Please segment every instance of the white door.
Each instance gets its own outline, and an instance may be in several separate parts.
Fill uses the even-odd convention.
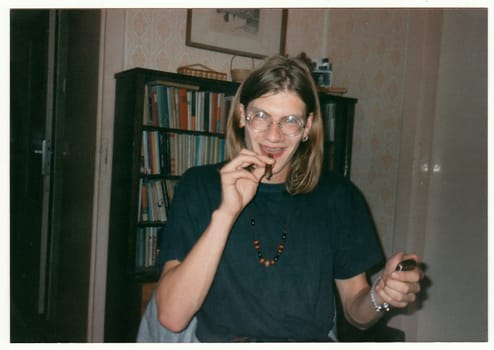
[[[404,227],[408,237],[400,237],[404,247],[420,251],[427,266],[426,274],[429,281],[421,307],[410,315],[397,317],[401,324],[393,320],[393,324],[405,330],[407,341],[441,342],[462,341],[487,341],[487,318],[488,314],[487,293],[487,63],[487,11],[483,9],[449,9],[443,11],[438,27],[437,84],[434,88],[434,96],[430,115],[417,114],[422,120],[416,131],[431,138],[428,146],[416,141],[413,152],[415,156],[415,171],[410,192],[410,207],[398,214],[406,225],[397,225],[397,236]],[[424,45],[426,52],[435,46]],[[403,218],[408,215],[408,222]]]

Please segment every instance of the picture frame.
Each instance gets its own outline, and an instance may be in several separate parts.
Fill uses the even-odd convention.
[[[228,9],[200,8],[200,9],[187,9],[186,45],[198,48],[254,58],[263,58],[276,54],[285,54],[287,19],[287,9],[257,9],[253,8],[243,9],[238,8]]]

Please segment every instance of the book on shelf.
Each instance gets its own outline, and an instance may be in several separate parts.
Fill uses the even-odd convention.
[[[166,204],[167,202],[165,199],[165,194],[164,183],[162,179],[158,180],[152,181],[153,190],[156,195],[155,198],[155,202],[157,214],[157,219],[162,222],[166,222],[167,220],[167,208]]]
[[[163,174],[167,174],[170,172],[169,155],[169,138],[164,135],[163,133],[159,133],[159,150],[160,168]]]
[[[157,126],[159,125],[158,110],[158,95],[156,89],[152,89],[150,98],[151,108],[151,116],[150,125]]]
[[[211,100],[211,96],[212,92],[206,91],[204,93],[204,103],[203,108],[202,112],[203,126],[204,127],[200,130],[209,131],[209,126],[211,114],[210,111]]]
[[[179,87],[178,92],[179,114],[179,128],[185,130],[189,128],[188,121],[189,120],[188,115],[187,93],[187,90]]]
[[[145,86],[144,89],[144,99],[145,103],[144,104],[142,116],[143,116],[142,121],[143,125],[151,125],[151,117],[152,99],[151,95],[149,91],[151,87],[149,86]]]
[[[160,148],[159,139],[159,135],[158,131],[150,131],[152,132],[148,132],[149,140],[149,152],[150,156],[151,174],[156,175],[160,174],[160,151],[159,146]]]
[[[211,92],[211,96],[210,121],[208,128],[211,132],[218,132],[216,125],[218,120],[220,117],[218,114],[218,98],[219,94],[215,92]]]
[[[139,197],[140,208],[138,209],[140,220],[144,222],[166,222],[167,218],[168,199],[167,194],[165,179],[143,179],[140,182],[140,199]]]
[[[157,118],[158,120],[158,126],[163,127],[168,127],[168,115],[169,111],[168,110],[167,87],[162,85],[158,85],[154,86],[155,90],[156,90],[157,96],[157,108],[156,108],[158,116]]]
[[[141,173],[144,174],[159,175],[161,172],[161,161],[162,145],[160,141],[159,131],[153,131],[143,130],[142,135],[142,141],[141,154],[142,160]]]
[[[139,197],[138,220],[143,221],[148,221],[149,219],[147,191],[147,186],[144,185],[144,180],[141,178],[139,182]]]
[[[142,174],[149,174],[150,172],[150,163],[149,154],[148,137],[148,133],[145,129],[142,133],[141,152],[141,164],[140,169]]]
[[[135,266],[139,269],[154,267],[156,264],[159,253],[159,249],[163,235],[165,230],[165,226],[152,226],[148,227],[140,227],[137,229],[136,246],[136,251]]]
[[[336,104],[332,102],[330,102],[325,105],[323,109],[323,119],[324,129],[325,127],[324,133],[325,141],[328,142],[334,142],[335,140],[335,128],[336,108]]]
[[[151,185],[149,181],[145,181],[144,183],[144,187],[146,187],[147,201],[147,203],[148,221],[153,222],[157,221],[156,215],[155,202],[155,196],[156,196]]]
[[[168,127],[172,128],[176,128],[178,127],[177,118],[178,113],[177,110],[178,107],[176,97],[175,99],[176,93],[176,88],[174,87],[168,87],[163,91],[167,93],[166,94],[167,108],[166,107],[167,113],[166,118]]]
[[[187,114],[188,119],[187,123],[189,126],[191,131],[192,130],[196,130],[196,112],[195,107],[196,93],[192,91],[187,91],[187,108],[188,116]]]

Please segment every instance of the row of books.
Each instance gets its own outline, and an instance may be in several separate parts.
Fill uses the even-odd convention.
[[[153,131],[143,130],[142,134],[141,155],[141,168],[140,170],[142,174],[157,175],[164,173],[167,167],[165,163],[165,154],[167,151],[167,142],[164,138],[164,135],[158,131]]]
[[[169,174],[175,176],[181,176],[189,167],[217,163],[224,160],[224,139],[216,137],[201,135],[191,135],[170,133],[168,138],[169,142]]]
[[[181,176],[189,167],[220,162],[224,160],[224,139],[216,136],[204,135],[196,135],[171,132],[164,132],[149,130],[143,130],[141,154],[141,173],[152,175],[164,175]]]
[[[231,104],[232,96],[227,96],[223,93],[208,91],[201,91],[185,87],[165,85],[167,83],[150,83],[146,85],[145,91],[147,104],[144,109],[143,118],[143,124],[151,126],[218,133],[224,133],[225,129],[228,112]]]
[[[137,269],[150,267],[155,266],[158,257],[160,244],[163,234],[164,230],[164,226],[159,227],[155,226],[156,227],[139,227],[137,232],[136,249],[136,267]]]
[[[147,222],[167,222],[168,195],[166,187],[166,183],[164,179],[152,179],[140,178],[139,183],[139,192],[138,215],[138,221]]]

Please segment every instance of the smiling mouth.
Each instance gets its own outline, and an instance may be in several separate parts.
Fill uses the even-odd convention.
[[[284,151],[286,149],[282,148],[273,148],[262,146],[261,146],[263,153],[272,158],[276,158],[280,156]]]

